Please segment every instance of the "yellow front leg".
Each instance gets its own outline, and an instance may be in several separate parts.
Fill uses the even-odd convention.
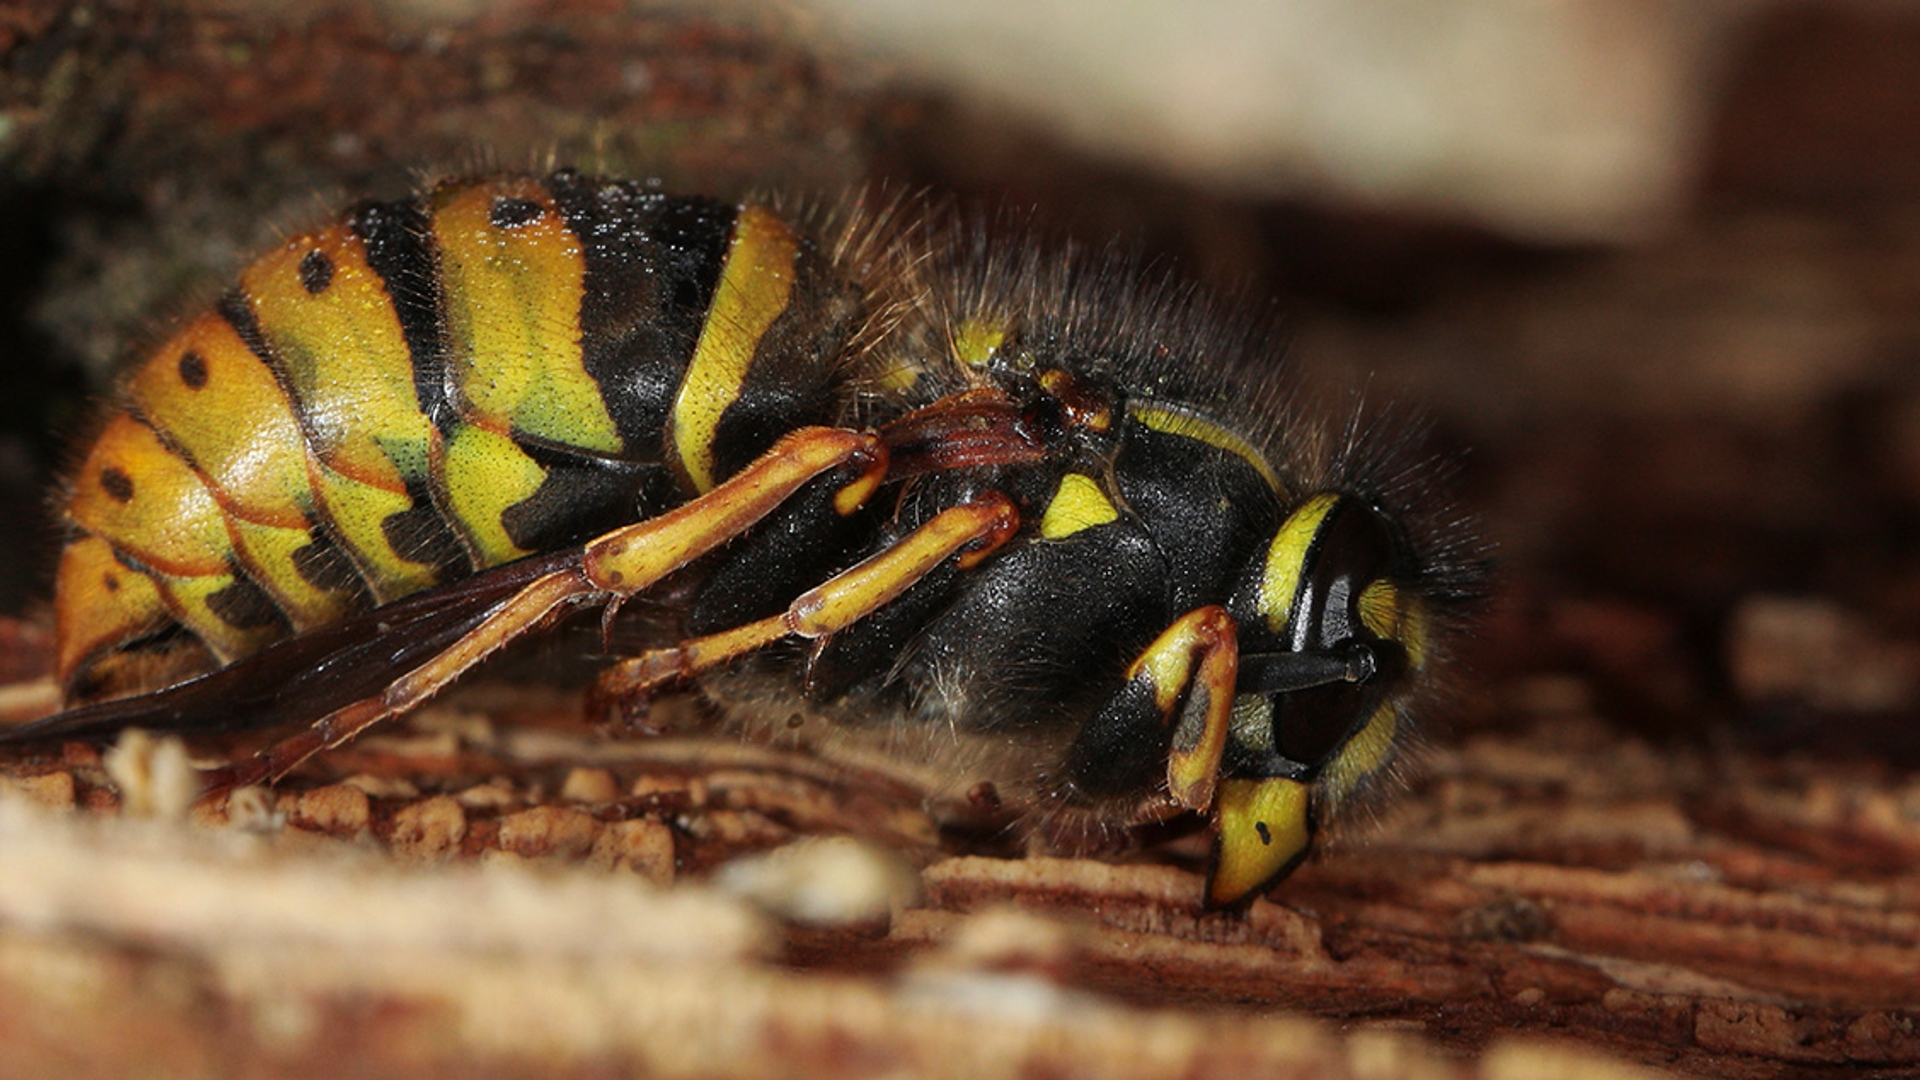
[[[1192,610],[1174,622],[1131,664],[1126,674],[1129,681],[1145,682],[1163,722],[1174,728],[1168,762],[1168,788],[1175,802],[1202,813],[1211,806],[1230,723],[1238,670],[1237,624],[1223,607],[1211,605]]]

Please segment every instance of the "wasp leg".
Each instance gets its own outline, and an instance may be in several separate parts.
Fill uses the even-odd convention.
[[[1256,779],[1220,778],[1219,773],[1232,718],[1239,667],[1236,623],[1222,607],[1198,607],[1174,622],[1129,665],[1126,682],[1083,732],[1072,763],[1076,775],[1098,787],[1098,770],[1107,762],[1133,760],[1123,746],[1172,727],[1167,768],[1168,791],[1176,803],[1199,812],[1212,812],[1215,834],[1207,897],[1209,907],[1229,907],[1243,902],[1297,864],[1311,846],[1308,785],[1285,777]]]
[[[813,639],[827,636],[882,608],[957,552],[962,568],[974,565],[1010,538],[1018,528],[1019,514],[1011,500],[1001,493],[993,492],[941,512],[901,540],[796,598],[783,613],[664,649],[654,650],[603,671],[595,696],[605,700],[625,700],[693,676],[789,636]]]
[[[506,599],[470,631],[394,679],[380,691],[332,711],[305,730],[244,761],[210,773],[209,791],[275,780],[317,752],[342,744],[381,719],[415,708],[492,653],[537,628],[567,608],[628,598],[745,531],[812,479],[843,465],[857,465],[862,471],[835,495],[835,508],[846,514],[857,509],[885,477],[886,453],[874,436],[840,429],[814,428],[795,431],[714,490],[655,518],[609,532],[581,547],[578,561],[535,579]]]
[[[584,572],[593,585],[618,598],[628,598],[747,530],[813,478],[845,463],[863,465],[863,472],[835,496],[835,509],[846,515],[857,510],[887,476],[887,453],[875,436],[840,429],[806,428],[789,435],[733,477],[702,496],[651,519],[617,529],[589,542],[582,551]]]
[[[206,778],[210,793],[277,779],[317,752],[342,744],[376,722],[415,707],[490,654],[539,625],[570,602],[579,603],[594,593],[576,567],[539,577],[494,610],[478,626],[423,663],[387,685],[380,693],[361,699],[332,712],[300,732],[278,742],[245,761],[210,771]]]
[[[1239,667],[1236,625],[1222,607],[1204,607],[1188,613],[1166,630],[1129,668],[1129,679],[1146,679],[1162,716],[1169,718],[1185,693],[1168,760],[1168,789],[1177,802],[1199,812],[1211,811],[1215,831],[1205,900],[1210,908],[1239,906],[1282,877],[1305,857],[1312,843],[1309,784],[1286,776],[1251,779],[1218,777],[1223,753],[1232,722]]]
[[[1144,740],[1170,746],[1166,776],[1168,791],[1178,805],[1204,813],[1211,805],[1232,715],[1238,667],[1237,627],[1232,617],[1219,605],[1196,608],[1173,622],[1128,666],[1122,688],[1097,712],[1076,741],[1069,767],[1079,786],[1091,793],[1133,786],[1136,777],[1113,774],[1115,764],[1139,760],[1140,754],[1130,751]]]

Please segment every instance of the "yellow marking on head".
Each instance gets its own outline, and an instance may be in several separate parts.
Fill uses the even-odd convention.
[[[1280,778],[1259,779],[1223,779],[1217,789],[1215,807],[1216,834],[1213,869],[1208,882],[1208,903],[1217,908],[1241,903],[1272,883],[1303,856],[1311,844],[1311,829],[1308,820],[1310,789],[1298,781]]]
[[[1040,525],[1042,538],[1052,540],[1061,539],[1088,528],[1113,522],[1118,518],[1118,510],[1092,477],[1079,473],[1067,473],[1061,480],[1056,492],[1045,508]]]
[[[1399,708],[1395,702],[1387,701],[1379,705],[1367,721],[1327,763],[1321,777],[1321,783],[1329,801],[1335,803],[1353,793],[1368,776],[1387,766],[1394,756],[1395,739],[1400,719]]]
[[[1235,694],[1229,728],[1236,746],[1256,752],[1271,752],[1274,748],[1272,725],[1273,704],[1267,695],[1256,693]]]
[[[973,317],[961,321],[954,330],[952,338],[953,356],[963,364],[970,367],[983,367],[990,363],[1005,342],[1009,332],[1006,324],[1000,320],[983,317]]]
[[[722,416],[740,394],[760,340],[789,303],[800,247],[798,238],[786,224],[764,208],[749,206],[739,211],[728,252],[695,352],[686,370],[673,408],[673,438],[684,471],[695,490],[702,493],[714,488],[713,443]]]
[[[433,234],[438,246],[448,331],[449,371],[463,414],[483,426],[596,453],[617,454],[625,447],[594,379],[584,369],[579,316],[585,277],[584,251],[544,187],[535,182],[493,180],[439,189],[434,193]]]
[[[1424,669],[1427,661],[1429,626],[1425,607],[1417,597],[1410,597],[1385,579],[1376,579],[1364,588],[1357,601],[1362,623],[1381,638],[1398,642],[1406,650],[1411,667],[1416,670]]]
[[[1326,517],[1339,502],[1340,496],[1332,493],[1321,493],[1311,497],[1290,515],[1277,531],[1270,545],[1262,577],[1257,609],[1272,632],[1279,633],[1285,629],[1299,588],[1306,557]]]
[[[255,523],[290,528],[305,528],[312,503],[305,438],[295,418],[294,406],[273,374],[221,314],[209,311],[188,325],[138,368],[130,385],[131,397],[151,424],[179,446],[203,476],[225,510]]]
[[[1369,582],[1360,593],[1357,604],[1362,623],[1377,636],[1390,640],[1396,639],[1402,615],[1400,608],[1400,593],[1390,580],[1382,578]]]
[[[1280,478],[1263,454],[1243,437],[1196,413],[1175,406],[1145,402],[1134,402],[1127,407],[1129,415],[1152,430],[1193,439],[1241,457],[1276,492],[1284,492]]]

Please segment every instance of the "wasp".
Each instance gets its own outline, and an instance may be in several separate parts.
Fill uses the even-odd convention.
[[[1465,526],[1388,438],[1357,418],[1327,425],[1273,386],[1271,346],[1198,296],[1115,259],[1000,245],[982,229],[907,223],[904,212],[824,220],[564,172],[452,180],[410,199],[366,202],[256,260],[228,293],[136,364],[59,499],[69,534],[56,579],[56,666],[70,710],[8,733],[8,740],[101,739],[130,726],[199,733],[292,724],[296,733],[211,775],[214,787],[273,781],[308,757],[427,700],[491,654],[581,608],[613,614],[637,597],[673,616],[657,642],[605,670],[598,692],[625,702],[691,682],[716,699],[803,716],[1018,794],[1039,810],[1109,822],[1183,814],[1212,824],[1206,905],[1232,908],[1269,889],[1307,856],[1318,826],[1387,774],[1414,710],[1430,692],[1480,577]]]

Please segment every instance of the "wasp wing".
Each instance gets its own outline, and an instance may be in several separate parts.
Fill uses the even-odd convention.
[[[128,728],[183,734],[217,734],[310,723],[346,705],[380,694],[390,682],[453,645],[532,581],[580,562],[582,549],[575,547],[519,560],[419,592],[371,610],[288,637],[234,663],[155,692],[83,706],[0,731],[0,744],[109,741]]]

